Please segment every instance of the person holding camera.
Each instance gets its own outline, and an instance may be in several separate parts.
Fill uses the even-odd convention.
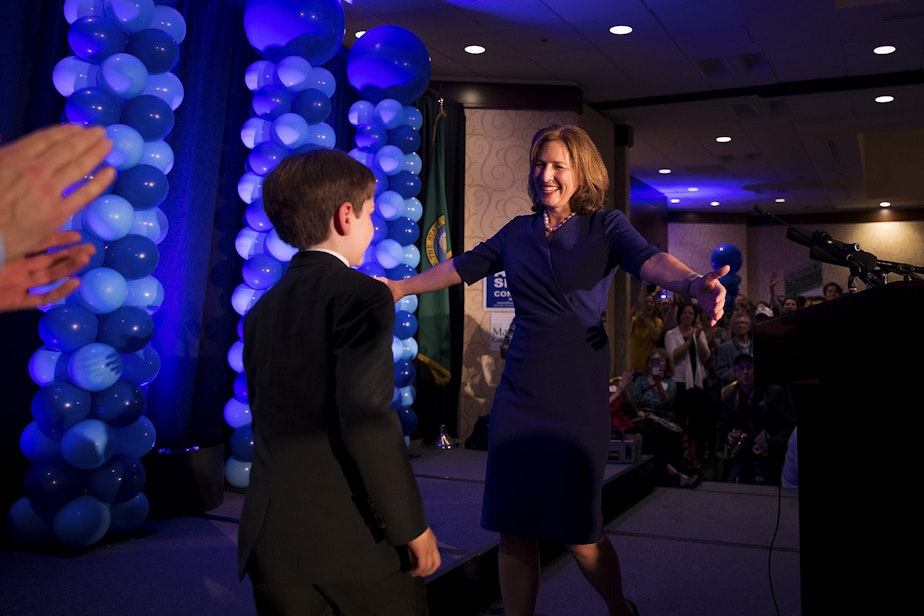
[[[688,476],[678,470],[683,458],[682,428],[674,420],[673,405],[678,387],[672,378],[674,373],[672,360],[664,348],[656,348],[647,361],[644,371],[637,373],[632,383],[631,401],[636,413],[633,423],[637,432],[642,434],[642,452],[654,455],[657,464],[662,466],[667,484],[685,488],[694,488],[698,483],[697,478]]]

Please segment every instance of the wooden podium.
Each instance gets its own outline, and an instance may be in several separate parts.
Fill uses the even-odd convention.
[[[755,374],[758,383],[788,385],[798,418],[801,599],[803,615],[834,613],[898,613],[919,601],[920,583],[916,578],[918,551],[924,523],[917,502],[924,483],[924,440],[921,417],[924,411],[924,282],[893,282],[754,324]]]

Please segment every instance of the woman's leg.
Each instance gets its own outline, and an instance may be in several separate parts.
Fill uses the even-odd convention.
[[[617,553],[608,537],[604,535],[597,543],[572,545],[567,546],[577,563],[583,575],[604,601],[608,608],[610,616],[632,616],[633,612],[626,600],[623,590],[620,565]]]
[[[540,561],[538,543],[535,539],[501,533],[500,538],[498,564],[501,591],[505,615],[510,616],[533,616],[539,587]]]

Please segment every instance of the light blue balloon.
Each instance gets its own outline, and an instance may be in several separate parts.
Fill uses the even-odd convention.
[[[38,386],[45,386],[52,382],[66,378],[66,367],[70,354],[59,351],[43,346],[38,349],[32,354],[29,364],[29,372],[32,379]]]
[[[293,55],[282,58],[275,66],[275,82],[287,88],[292,91],[300,91],[310,87],[310,80],[312,68],[311,63],[306,59],[302,57]]]
[[[184,19],[180,13],[175,9],[169,6],[163,5],[156,5],[153,9],[152,17],[150,27],[159,29],[165,31],[173,38],[176,43],[182,43],[186,35],[186,24]]]
[[[69,502],[60,509],[55,516],[53,526],[54,536],[63,544],[70,547],[86,547],[94,544],[104,537],[109,528],[111,520],[111,514],[107,505],[95,497],[88,495],[82,495]]]
[[[69,97],[77,90],[96,87],[99,70],[98,65],[87,62],[72,55],[64,58],[58,62],[54,68],[52,77],[55,88],[63,97]]]
[[[231,298],[231,303],[232,307],[236,313],[242,316],[246,315],[256,302],[262,296],[263,292],[254,289],[245,283],[241,283],[232,291]]]
[[[375,252],[377,260],[385,270],[389,270],[401,263],[404,256],[404,250],[402,245],[394,239],[384,239],[376,245]]]
[[[116,123],[106,126],[106,134],[113,145],[112,150],[107,154],[105,159],[108,164],[118,170],[125,170],[143,162],[146,145],[159,142],[145,142],[141,134],[135,129],[125,124]]]
[[[145,309],[150,315],[158,310],[164,301],[165,293],[164,288],[160,280],[153,276],[148,276],[140,279],[126,281],[126,296],[124,301],[124,305],[129,306],[134,306]]]
[[[408,407],[412,406],[416,398],[416,391],[413,385],[408,385],[399,389],[401,396],[401,407]]]
[[[375,157],[376,163],[386,175],[394,175],[401,171],[404,161],[404,152],[396,146],[392,145],[383,145],[376,153]]]
[[[373,115],[376,120],[388,130],[392,130],[405,123],[406,117],[403,104],[394,99],[387,98],[380,101],[375,105]]]
[[[405,154],[403,168],[401,169],[419,175],[422,169],[422,161],[419,155],[415,152],[410,152],[412,153]]]
[[[185,93],[182,82],[176,75],[171,72],[149,75],[149,76],[142,94],[150,94],[159,97],[169,105],[173,111],[176,111],[184,99]]]
[[[409,105],[404,107],[404,114],[405,118],[404,123],[419,131],[422,126],[423,122],[423,117],[421,111],[413,106]]]
[[[250,117],[243,123],[241,131],[241,138],[242,142],[248,149],[252,149],[258,144],[273,139],[273,122],[257,117]]]
[[[332,149],[336,144],[336,135],[334,130],[328,123],[320,122],[308,126],[308,130],[307,143],[321,146],[328,149]]]
[[[100,267],[83,274],[81,284],[77,290],[77,295],[81,305],[94,314],[103,314],[111,312],[121,306],[126,300],[128,296],[128,286],[124,277],[112,268]]]
[[[298,252],[297,248],[290,245],[280,238],[275,228],[267,234],[265,245],[265,251],[284,264],[290,262],[292,257]]]
[[[418,308],[419,299],[417,295],[408,295],[398,300],[395,306],[397,312],[404,311],[413,314]]]
[[[412,197],[405,200],[405,216],[418,223],[422,216],[423,210],[423,205],[417,197]]]
[[[393,362],[397,363],[400,360],[403,353],[403,345],[401,340],[395,336],[393,336],[392,345]]]
[[[142,93],[147,85],[149,74],[147,69],[142,61],[134,55],[126,53],[115,53],[102,60],[100,67],[99,79],[100,85],[119,98],[128,99],[137,96]]]
[[[363,100],[359,100],[352,104],[348,112],[348,121],[355,127],[373,122],[374,116],[375,105],[369,101]]]
[[[308,142],[309,130],[308,122],[299,114],[291,112],[287,112],[275,118],[272,123],[272,133],[276,141],[280,145],[290,149],[295,149],[307,142]]]
[[[309,82],[310,86],[321,91],[329,98],[333,97],[336,89],[336,81],[332,73],[328,70],[322,67],[313,68],[309,77]]]
[[[78,19],[82,17],[93,16],[105,16],[105,0],[65,0],[63,8],[63,13],[68,24],[71,24]]]
[[[67,462],[78,469],[89,470],[100,467],[112,457],[115,447],[112,430],[105,422],[95,419],[86,419],[76,424],[67,430],[62,437],[60,446],[62,455]]]
[[[152,241],[157,245],[165,238],[166,232],[167,218],[163,211],[158,207],[147,210],[136,210],[134,214],[132,227],[129,233],[140,235],[146,237]]]
[[[252,416],[249,406],[232,397],[226,403],[223,410],[223,416],[226,423],[233,429],[237,429],[252,423]]]
[[[229,484],[239,489],[243,489],[249,487],[249,476],[252,464],[253,463],[241,460],[232,455],[225,461],[225,478]]]
[[[87,345],[73,352],[68,363],[68,375],[73,383],[86,391],[97,392],[110,387],[116,383],[122,375],[123,367],[121,356],[114,348],[107,344],[96,342]]]
[[[418,341],[414,338],[406,338],[401,341],[403,348],[401,359],[408,361],[412,361],[417,357],[419,350]]]
[[[262,176],[257,173],[252,171],[248,171],[239,178],[237,189],[241,200],[248,204],[262,196]]]
[[[123,197],[115,194],[104,194],[88,204],[83,214],[83,223],[84,229],[90,232],[101,240],[109,242],[121,239],[127,236],[131,230],[134,223],[135,210],[131,203]]]
[[[377,210],[383,219],[390,222],[404,216],[406,203],[404,198],[395,191],[385,190],[375,198],[375,204]]]
[[[275,63],[265,60],[257,60],[249,65],[245,70],[244,78],[245,84],[249,90],[253,92],[267,85],[280,85],[276,79],[276,67]]]
[[[419,249],[413,243],[408,245],[404,246],[404,256],[402,262],[413,268],[417,268],[420,262],[421,256]]]
[[[154,0],[107,0],[105,10],[108,17],[123,31],[129,33],[137,32],[149,27],[152,22],[154,11]]]
[[[237,373],[243,372],[243,343],[240,339],[231,344],[227,353],[227,359],[229,367]]]
[[[172,148],[163,140],[155,140],[157,141],[143,142],[142,150],[142,154],[138,164],[149,164],[159,169],[166,175],[172,170],[175,158]]]

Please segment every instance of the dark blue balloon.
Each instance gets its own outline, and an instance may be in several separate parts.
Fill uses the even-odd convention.
[[[399,263],[393,268],[387,270],[386,277],[391,280],[401,280],[409,278],[413,276],[417,273],[415,269],[408,264],[404,263]],[[402,339],[409,336],[405,336]]]
[[[101,88],[88,87],[76,90],[69,96],[65,104],[64,115],[69,123],[87,126],[95,125],[106,126],[119,123],[122,111],[122,105],[118,98]]]
[[[146,474],[139,460],[125,455],[117,454],[101,466],[89,472],[87,482],[89,493],[105,503],[120,502],[131,498],[142,489],[146,478]]]
[[[85,493],[87,480],[87,473],[77,469],[62,460],[58,460],[45,463],[32,464],[27,471],[23,483],[24,495],[28,498],[39,515],[53,515],[65,504]]]
[[[356,268],[357,270],[371,277],[385,277],[386,273],[383,267],[376,261],[373,259],[365,262]]]
[[[130,126],[136,130],[146,142],[157,141],[167,136],[173,128],[175,120],[174,113],[169,104],[160,97],[149,94],[142,94],[126,100],[122,109],[120,123]]]
[[[172,36],[163,30],[155,28],[149,28],[134,33],[129,37],[126,47],[126,52],[133,55],[142,61],[150,74],[159,74],[167,72],[173,69],[179,59],[179,45]]]
[[[431,66],[429,53],[420,39],[410,31],[397,26],[384,25],[370,29],[351,46],[347,61],[347,74],[349,82],[359,93],[361,98],[376,103],[386,98],[392,98],[406,105],[413,103],[426,89],[430,82]]]
[[[388,136],[388,143],[397,146],[406,154],[417,151],[420,146],[421,140],[419,132],[410,125],[402,124],[389,131]]]
[[[387,236],[388,228],[388,224],[378,211],[374,211],[371,216],[374,230],[373,237],[369,246],[372,247]]]
[[[123,52],[126,45],[126,36],[110,19],[104,16],[87,16],[76,20],[71,24],[67,34],[68,42],[75,55],[81,59],[91,63],[98,64],[111,55]]]
[[[148,384],[156,377],[160,370],[161,366],[161,361],[159,355],[152,346],[147,346],[139,351],[132,353],[122,355],[123,367],[121,378],[143,386]]]
[[[99,341],[111,346],[120,353],[134,353],[144,348],[150,341],[153,335],[154,329],[153,319],[145,309],[135,306],[124,305],[111,312],[99,316]]]
[[[147,210],[162,205],[169,191],[169,184],[166,175],[154,165],[140,164],[119,173],[115,182],[113,192],[127,200],[137,210]]]
[[[739,249],[733,245],[729,244],[721,244],[714,249],[711,256],[711,264],[714,270],[728,264],[730,268],[729,274],[736,274],[740,269],[743,262],[743,258]]]
[[[92,394],[90,418],[101,420],[115,427],[123,427],[134,423],[144,412],[146,405],[146,397],[144,391],[136,384],[123,380],[119,380],[113,385],[103,390]]]
[[[251,424],[246,424],[236,429],[229,440],[229,446],[232,453],[236,458],[246,462],[251,462],[253,458],[254,436]]]
[[[252,99],[252,110],[257,117],[270,121],[283,114],[291,111],[292,98],[290,93],[286,88],[274,85],[266,85],[254,92]]]
[[[355,135],[354,139],[357,147],[364,151],[375,153],[383,146],[388,143],[388,131],[380,124],[376,122],[370,122],[356,127]]]
[[[296,94],[292,102],[291,111],[300,115],[310,124],[314,124],[324,122],[328,117],[331,111],[331,100],[325,93],[315,88],[308,88]]]
[[[63,304],[55,306],[45,312],[39,322],[38,331],[43,342],[50,348],[65,352],[71,352],[96,340],[99,322],[96,315],[79,306]]]
[[[418,425],[418,415],[409,407],[401,407],[395,411],[397,412],[402,429],[403,436],[410,436],[416,429]]]
[[[81,275],[92,270],[102,267],[106,256],[106,247],[104,242],[92,234],[82,230],[81,232],[81,242],[93,244],[95,248],[96,252],[92,255],[89,263],[77,272],[78,275]],[[68,296],[68,301],[77,304],[78,293]]]
[[[388,189],[398,193],[405,199],[409,199],[415,197],[420,193],[421,187],[421,181],[418,175],[409,171],[401,171],[389,177],[388,184]]]
[[[395,362],[394,371],[394,379],[396,387],[404,387],[413,383],[416,377],[416,370],[411,362],[406,360],[400,360]]]
[[[106,251],[104,266],[119,272],[127,280],[136,280],[152,275],[159,262],[159,250],[156,244],[148,237],[136,234],[129,234],[122,238],[111,242]]]
[[[345,33],[345,15],[340,0],[290,0],[283,2],[276,0],[248,0],[244,12],[244,28],[247,39],[266,59],[276,62],[287,56],[294,55],[305,57],[314,67],[323,64],[332,58],[340,47]]]
[[[407,246],[414,243],[418,239],[420,232],[418,224],[409,218],[405,217],[400,217],[387,223],[388,228],[387,237],[396,241],[403,246]]]
[[[247,168],[254,173],[261,176],[265,175],[271,171],[280,161],[290,153],[287,147],[273,141],[265,141],[255,145],[247,159]]]
[[[243,403],[248,405],[249,398],[246,383],[246,374],[243,372],[236,374],[233,385],[234,397]]]
[[[45,435],[54,438],[60,438],[68,428],[88,417],[91,409],[91,393],[65,381],[55,381],[40,389],[33,397],[31,403],[31,413],[37,425]]]
[[[257,231],[269,231],[274,228],[265,211],[262,198],[255,198],[246,208],[244,218],[246,223],[252,228]]]

